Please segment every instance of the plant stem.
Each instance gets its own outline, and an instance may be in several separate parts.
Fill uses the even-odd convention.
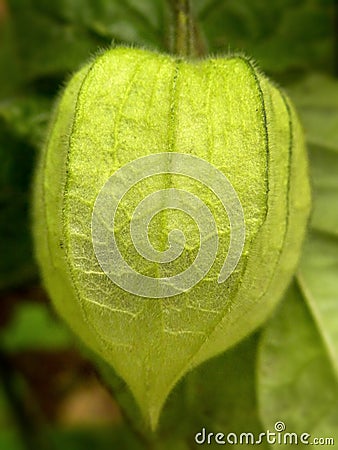
[[[172,53],[182,57],[192,58],[205,55],[206,51],[205,44],[203,40],[198,26],[192,12],[191,4],[191,0],[169,0],[170,5],[173,17],[173,24],[171,48]]]

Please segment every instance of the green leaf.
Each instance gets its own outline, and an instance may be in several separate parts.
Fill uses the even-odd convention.
[[[8,450],[25,450],[18,434],[14,428],[8,429],[9,428],[1,430],[0,431],[0,448]]]
[[[45,0],[10,0],[11,20],[11,25],[16,37],[16,45],[20,69],[24,74],[26,80],[31,80],[54,76],[62,78],[65,74],[76,69],[101,47],[111,46],[112,41],[143,45],[155,48],[163,48],[164,38],[165,33],[163,1],[148,0],[141,2],[133,0],[120,1],[116,0],[85,1],[71,0],[59,0],[52,2]]]
[[[2,348],[9,352],[17,352],[31,350],[58,350],[68,348],[72,342],[71,337],[68,331],[60,322],[53,318],[50,312],[44,304],[29,302],[18,305],[10,322],[5,329],[1,331],[0,335],[2,344]]]
[[[287,432],[308,433],[313,437],[333,437],[337,442],[338,436],[338,384],[334,361],[327,346],[326,337],[327,332],[319,321],[315,319],[307,306],[306,296],[299,285],[295,284],[290,288],[282,305],[275,316],[267,326],[262,338],[259,361],[258,387],[261,415],[266,428],[272,430],[276,421],[284,421]],[[333,312],[337,315],[337,308]]]
[[[311,227],[316,230],[331,234],[338,239],[338,156],[338,152],[328,150],[323,147],[310,146],[310,157],[312,177],[312,181],[315,207],[312,213],[311,222]],[[337,144],[338,142],[338,132],[337,134]]]
[[[0,120],[0,208],[1,212],[0,219],[0,245],[2,256],[0,260],[0,289],[19,284],[31,279],[36,275],[36,269],[33,260],[33,255],[28,207],[30,193],[29,188],[34,155],[34,150],[26,141],[15,136],[7,125]]]
[[[20,284],[31,279],[36,275],[31,239],[29,207],[31,178],[37,150],[45,140],[46,128],[50,115],[51,101],[48,97],[36,95],[21,95],[16,97],[11,97],[0,101],[0,205],[1,212],[0,219],[0,247],[4,256],[0,261],[0,289]]]
[[[87,450],[90,448],[97,450],[117,449],[120,450],[146,450],[144,446],[140,443],[130,431],[127,426],[110,428],[102,427],[89,427],[77,429],[64,429],[56,427],[52,428],[48,434],[49,441],[53,450]]]
[[[16,37],[16,45],[20,70],[24,75],[27,81],[48,76],[63,76],[67,72],[73,70],[87,59],[90,55],[103,42],[88,33],[85,29],[75,22],[67,21],[63,16],[62,12],[72,8],[72,3],[62,4],[64,2],[56,2],[58,9],[49,6],[50,1],[10,0],[11,24]]]
[[[235,433],[239,436],[243,432],[251,432],[256,436],[263,431],[258,412],[256,394],[256,363],[258,335],[253,335],[223,354],[205,363],[200,367],[188,374],[182,385],[186,407],[187,435],[198,432],[204,427],[207,432],[220,433]],[[175,427],[175,420],[178,410],[170,409],[174,406],[169,402],[166,414],[172,414],[172,426]],[[214,441],[210,448],[220,448]],[[176,402],[181,395],[179,389],[176,394]],[[263,443],[260,447],[264,449],[270,448]]]
[[[259,395],[261,412],[265,425],[271,427],[275,421],[283,420],[290,431],[311,433],[313,437],[338,437],[338,277],[338,126],[338,82],[327,77],[313,75],[289,89],[291,94],[298,106],[308,139],[313,180],[314,206],[311,223],[312,230],[305,243],[296,283],[287,294],[284,303],[272,321],[267,326],[261,346],[259,362]]]
[[[19,69],[19,63],[16,45],[16,37],[9,14],[6,7],[6,2],[1,2],[0,21],[0,67],[4,68],[0,72],[0,97],[11,95],[18,87],[22,81],[22,73]]]
[[[9,98],[0,102],[0,117],[13,134],[36,148],[40,148],[44,141],[48,121],[50,117],[51,101],[47,96],[30,95],[32,96],[25,96]]]
[[[306,133],[308,143],[312,146],[330,149],[338,153],[338,84],[338,80],[321,74],[313,73],[301,81],[288,87],[288,91],[296,105],[300,114]]]
[[[333,1],[311,0],[298,1],[290,0],[279,0],[272,2],[268,0],[230,0],[226,1],[216,0],[198,0],[196,3],[198,16],[205,34],[211,51],[224,53],[229,49],[243,51],[256,59],[265,70],[275,73],[291,70],[305,70],[317,68],[323,70],[332,71],[333,38],[332,13]]]
[[[7,84],[21,73],[24,82],[54,77],[61,81],[65,74],[75,70],[101,47],[110,46],[112,42],[134,44],[161,50],[168,50],[170,29],[167,0],[126,0],[122,2],[118,0],[102,0],[94,2],[89,0],[57,0],[53,2],[46,0],[9,0],[10,13],[7,19],[3,52],[3,58],[7,57],[13,67],[12,73],[17,75],[8,79]],[[229,49],[242,51],[258,60],[264,69],[273,72],[283,72],[289,69],[306,70],[316,68],[332,71],[333,35],[332,18],[332,2],[319,0],[293,1],[278,0],[272,4],[269,0],[244,1],[196,0],[194,4],[196,16],[200,23],[202,31],[208,43],[210,52],[225,53]]]
[[[338,378],[338,306],[337,302],[338,296],[338,238],[328,235],[312,232],[305,246],[299,270],[298,279],[306,304],[321,335],[321,338],[326,348],[328,356]]]
[[[301,82],[289,87],[289,93],[297,105],[305,130],[309,147],[309,152],[313,184],[314,200],[315,205],[312,216],[311,224],[314,229],[333,234],[338,237],[338,133],[338,81],[327,76],[312,74]]]
[[[300,266],[299,280],[308,306],[315,321],[322,331],[324,340],[338,375],[338,310],[337,306],[338,288],[338,186],[338,81],[327,77],[312,75],[292,91],[295,100],[299,106],[300,113],[307,131],[310,148],[310,159],[313,177],[314,199],[314,208],[310,227],[315,231],[310,234],[305,246]]]

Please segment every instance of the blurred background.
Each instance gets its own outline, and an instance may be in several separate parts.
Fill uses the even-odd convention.
[[[56,317],[40,282],[31,241],[29,203],[33,167],[43,142],[54,99],[72,72],[99,50],[121,43],[132,44],[167,52],[171,42],[172,18],[169,1],[159,0],[0,0],[0,450],[87,450],[164,448],[183,449],[194,448],[193,437],[205,424],[217,424],[220,430],[261,430],[264,425],[264,413],[260,412],[255,391],[255,359],[260,333],[256,334],[225,355],[214,359],[191,374],[179,385],[170,399],[157,437],[149,437],[139,416],[137,409],[121,381],[106,367],[96,368],[85,356],[67,328]],[[298,106],[306,131],[313,170],[316,205],[312,219],[312,233],[316,239],[307,248],[309,259],[316,251],[323,254],[323,248],[332,253],[331,264],[338,270],[337,252],[338,228],[338,135],[338,8],[336,0],[193,0],[193,8],[203,46],[212,54],[226,54],[230,51],[241,51],[253,57],[260,67],[287,90]],[[338,289],[331,279],[332,289]],[[211,380],[207,387],[205,379]]]

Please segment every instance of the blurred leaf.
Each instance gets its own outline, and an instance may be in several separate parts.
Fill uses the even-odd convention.
[[[52,101],[46,97],[34,95],[8,99],[0,102],[0,118],[17,138],[21,139],[35,147],[37,149],[43,144],[46,132],[46,129],[52,107]]]
[[[11,429],[5,428],[7,429],[0,429],[0,448],[6,450],[25,450],[23,447],[22,443],[15,429],[13,428],[9,428]]]
[[[50,312],[44,304],[30,302],[26,302],[17,306],[16,310],[11,322],[0,334],[2,344],[2,348],[9,352],[18,352],[28,350],[58,350],[67,348],[71,345],[72,341],[71,337],[68,331],[60,322],[53,318]]]
[[[11,24],[16,37],[16,44],[18,57],[20,65],[20,69],[25,75],[27,81],[37,78],[60,75],[62,78],[66,72],[74,70],[78,66],[84,62],[101,42],[88,34],[88,32],[75,22],[69,22],[60,14],[53,14],[48,6],[52,2],[47,2],[24,0],[9,0]],[[72,3],[64,5],[59,1],[59,11],[68,10]]]
[[[15,61],[19,69],[15,73],[22,73],[26,81],[56,76],[61,81],[65,74],[73,71],[86,61],[100,47],[107,47],[113,42],[139,45],[164,51],[168,49],[170,26],[166,0],[127,0],[122,2],[117,0],[59,0],[52,2],[45,0],[9,0],[9,11],[6,34],[7,50],[3,52],[11,61]],[[208,43],[210,52],[225,53],[230,49],[243,51],[255,58],[264,69],[273,72],[283,72],[288,69],[306,70],[318,68],[328,71],[333,70],[333,24],[332,13],[334,6],[334,0],[279,0],[272,3],[268,0],[243,0],[239,2],[235,0],[222,1],[218,0],[194,0],[195,12]]]
[[[338,240],[338,153],[328,150],[323,147],[310,146],[310,157],[313,186],[314,203],[315,207],[312,214],[311,223],[311,227],[316,230],[331,234]]]
[[[325,340],[326,331],[319,322],[315,320],[307,307],[307,301],[302,291],[298,285],[293,285],[289,290],[283,303],[275,316],[267,326],[262,340],[259,359],[258,386],[261,414],[265,427],[271,430],[275,422],[284,421],[287,432],[308,433],[313,437],[332,437],[338,440],[338,381],[333,360]],[[337,313],[337,306],[333,312]],[[299,444],[299,448],[305,447]]]
[[[1,379],[0,388],[0,449],[9,450],[25,450],[22,445],[21,439],[13,421],[12,411],[10,411],[9,404],[8,400],[4,392],[2,380]]]
[[[122,450],[146,450],[146,448],[135,438],[127,427],[115,427],[117,428],[94,427],[71,429],[56,427],[51,427],[45,437],[47,450],[86,450],[90,449],[101,450],[115,449]],[[0,448],[3,450],[26,450],[15,427],[8,427],[6,428],[0,428]]]
[[[11,95],[19,86],[22,79],[22,74],[19,68],[19,62],[16,45],[16,37],[14,33],[6,1],[4,0],[0,0],[0,66],[2,69],[0,72],[0,97]]]
[[[102,427],[93,428],[76,429],[68,429],[55,428],[50,431],[49,437],[53,450],[86,450],[90,449],[101,450],[115,449],[122,450],[145,450],[145,448],[133,435],[127,427],[106,428]]]
[[[330,78],[312,74],[305,82],[294,87],[292,91],[299,108],[304,124],[310,146],[310,156],[314,193],[314,207],[311,226],[314,231],[310,235],[306,243],[300,266],[299,282],[303,291],[303,295],[313,318],[320,332],[338,378],[338,310],[337,306],[338,294],[338,153],[338,81]]]
[[[0,383],[0,448],[7,448],[3,446],[1,446],[1,433],[4,429],[8,429],[12,426],[12,422],[8,406],[8,401],[4,393],[3,385],[4,384]]]
[[[289,92],[297,106],[304,126],[309,148],[314,195],[314,207],[311,224],[314,229],[333,234],[338,237],[338,81],[322,75],[312,74],[303,81],[289,87]]]
[[[305,247],[300,266],[298,280],[303,293],[303,297],[311,314],[320,334],[335,372],[338,380],[338,276],[338,238],[320,233],[311,232]]]
[[[305,244],[296,284],[288,291],[284,303],[272,321],[268,323],[261,345],[259,363],[259,393],[261,412],[266,427],[271,427],[275,421],[284,420],[289,431],[312,433],[313,437],[333,437],[338,440],[338,255],[338,82],[323,76],[311,75],[302,82],[290,87],[289,91],[299,109],[309,144],[311,170],[313,178],[314,197],[313,214],[311,222],[311,231]]]
[[[7,125],[0,120],[0,212],[0,246],[1,250],[0,269],[0,289],[25,282],[35,276],[36,270],[33,258],[28,208],[30,192],[29,188],[34,155],[33,148],[24,140],[15,137]]]
[[[37,272],[33,260],[33,252],[31,239],[29,209],[31,178],[37,149],[43,144],[51,108],[51,101],[48,97],[33,95],[27,96],[14,97],[0,101],[0,211],[0,246],[3,256],[0,261],[0,289],[20,284],[34,277]]]
[[[50,114],[51,104],[51,100],[45,97],[35,95],[35,96],[20,97],[7,99],[0,102],[0,117],[15,136],[24,140],[38,149],[42,145],[46,133],[46,129]]]
[[[163,12],[163,3],[158,0],[148,0],[141,2],[130,0],[122,2],[115,0],[101,0],[97,1],[89,0],[59,0],[52,2],[45,0],[10,0],[9,4],[13,29],[16,34],[18,53],[22,70],[28,80],[54,75],[63,74],[74,70],[88,59],[100,47],[108,47],[112,41],[132,43],[158,48],[162,48],[164,39]]]
[[[289,86],[288,90],[291,96],[298,108],[305,130],[307,138],[309,144],[317,147],[321,147],[338,152],[338,81],[333,78],[319,74],[312,73],[300,82],[293,85]]]
[[[34,150],[38,149],[43,143],[51,107],[51,101],[47,96],[27,95],[18,97],[13,97],[0,101],[0,208],[1,212],[0,219],[0,247],[4,256],[0,262],[0,289],[6,288],[10,286],[20,284],[34,277],[37,272],[33,260],[33,252],[31,238],[29,211],[30,189],[33,167],[36,155]]]
[[[333,39],[334,31],[332,15],[335,0],[277,0],[273,2],[266,0],[244,0],[240,1],[234,0],[197,0],[197,6],[199,19],[205,32],[210,50],[225,53],[229,49],[243,51],[257,60],[264,70],[275,73],[287,70],[306,70],[318,68],[328,71],[333,71]]]

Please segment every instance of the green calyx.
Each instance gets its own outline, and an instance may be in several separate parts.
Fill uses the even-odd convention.
[[[250,60],[240,56],[190,61],[143,50],[120,47],[106,52],[76,73],[68,83],[58,103],[50,129],[49,137],[37,169],[34,193],[34,233],[37,257],[46,288],[58,312],[84,342],[114,368],[129,386],[148,422],[155,428],[164,401],[175,384],[188,370],[235,344],[265,321],[282,295],[296,268],[310,207],[310,194],[307,162],[302,131],[295,112],[288,98],[257,70]],[[215,167],[231,184],[242,206],[245,223],[245,242],[237,267],[222,284],[217,281],[231,244],[231,230],[229,215],[212,189],[213,176],[205,164],[205,175],[210,178],[210,187],[195,179],[174,171],[143,178],[127,190],[116,213],[113,232],[103,213],[101,227],[114,235],[122,257],[133,270],[150,278],[169,278],[187,269],[196,259],[200,245],[210,237],[201,237],[197,224],[182,208],[163,209],[151,218],[147,232],[151,246],[159,253],[171,247],[167,237],[173,229],[180,229],[185,235],[182,254],[168,262],[153,261],[139,254],[130,235],[130,224],[135,208],[148,195],[164,190],[177,189],[191,193],[208,207],[217,225],[218,245],[214,262],[206,275],[188,290],[169,297],[159,298],[139,296],[122,288],[107,275],[93,244],[93,214],[95,202],[106,183],[118,170],[139,158],[162,153],[177,153],[196,157]]]

